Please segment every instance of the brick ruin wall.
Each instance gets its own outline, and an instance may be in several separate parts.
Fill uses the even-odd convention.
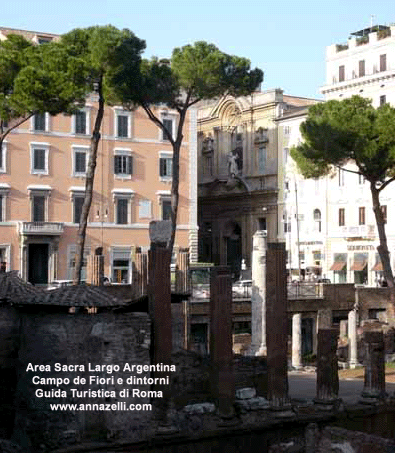
[[[154,424],[152,420],[153,412],[112,411],[108,412],[80,411],[51,411],[50,403],[81,403],[126,401],[120,397],[106,399],[72,398],[69,391],[66,399],[55,394],[51,397],[39,398],[34,395],[38,388],[45,390],[90,389],[119,390],[119,386],[110,383],[105,385],[95,384],[82,386],[74,385],[61,386],[33,384],[32,376],[75,379],[76,375],[88,379],[90,375],[97,375],[103,378],[121,377],[125,380],[132,374],[139,377],[150,376],[150,373],[137,374],[122,370],[123,364],[145,365],[150,364],[151,323],[147,313],[120,313],[106,312],[94,314],[77,313],[31,312],[11,307],[1,307],[0,312],[0,334],[3,340],[0,355],[0,413],[2,420],[0,438],[12,439],[27,452],[49,452],[61,446],[89,439],[104,440],[110,437],[126,438],[138,440],[148,435]],[[174,408],[179,409],[188,404],[212,401],[210,389],[210,358],[178,348],[173,354],[172,362],[176,367],[176,373],[170,373]],[[266,396],[266,360],[261,358],[236,357],[234,361],[236,388],[256,387],[259,395]],[[88,363],[108,365],[120,364],[122,371],[109,375],[106,371],[94,373],[88,371]],[[85,365],[85,372],[54,372],[54,363]],[[26,371],[29,363],[36,365],[50,365],[52,371],[40,372]],[[136,400],[128,399],[127,402],[154,403],[149,397]],[[150,391],[150,385],[142,386],[138,389]]]

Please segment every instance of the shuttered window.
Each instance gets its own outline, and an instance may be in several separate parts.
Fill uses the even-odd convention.
[[[365,60],[360,60],[359,63],[359,77],[365,76]]]
[[[33,170],[37,170],[44,171],[46,170],[45,159],[46,150],[45,149],[35,148],[33,152]]]
[[[37,131],[45,131],[46,129],[45,113],[41,113],[34,115],[33,124],[34,130]]]
[[[86,112],[82,111],[80,111],[75,114],[75,133],[78,134],[86,134]]]
[[[343,208],[339,208],[339,212],[338,210],[339,216],[339,226],[345,226],[345,209]]]
[[[172,175],[172,165],[173,161],[172,157],[161,157],[160,160],[160,176],[163,177],[171,177]]]
[[[386,54],[382,54],[381,56],[380,54],[380,71],[385,71],[387,70],[387,66],[386,61],[387,61],[386,56]]]
[[[117,136],[121,138],[127,138],[129,137],[128,130],[128,116],[126,115],[118,115],[117,118]]]
[[[32,215],[32,221],[35,222],[44,222],[45,220],[45,196],[41,195],[35,195],[34,197],[33,195],[32,206],[33,210]]]
[[[365,207],[359,207],[359,225],[365,225]]]
[[[133,173],[133,157],[128,155],[118,155],[114,156],[114,174],[117,175],[132,175]]]
[[[116,216],[116,223],[119,224],[127,224],[128,222],[128,199],[126,198],[118,198],[116,207],[117,211]]]
[[[339,67],[339,82],[341,82],[345,80],[345,69],[344,65],[343,65]]]
[[[75,223],[79,223],[80,221],[82,210],[83,205],[84,201],[84,196],[80,195],[76,195],[75,197],[74,195],[74,203],[73,222]]]
[[[170,220],[171,218],[171,201],[169,200],[162,200],[162,220]]]
[[[86,173],[86,152],[84,151],[75,151],[75,167],[74,172],[77,173]]]
[[[169,132],[170,136],[173,136],[173,120],[171,119],[164,119],[162,120],[164,128]],[[162,130],[162,139],[165,140],[169,140],[167,135],[166,135],[165,131]]]

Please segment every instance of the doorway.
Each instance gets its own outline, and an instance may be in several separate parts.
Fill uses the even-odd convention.
[[[48,284],[48,270],[49,248],[49,244],[29,244],[28,249],[28,281],[33,284],[36,285],[36,284],[41,285]]]

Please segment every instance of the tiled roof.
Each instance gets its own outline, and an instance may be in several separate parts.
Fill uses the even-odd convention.
[[[10,271],[12,272],[0,273],[0,300],[7,301],[13,303],[20,303],[37,295],[44,291],[26,282],[19,277],[17,271]]]
[[[81,285],[79,286],[69,286],[63,287],[53,290],[45,290],[34,286],[26,282],[19,277],[17,271],[14,271],[0,274],[0,300],[19,305],[37,305],[56,306],[79,307],[119,307],[127,304],[129,302],[114,297],[102,290],[98,287]]]
[[[27,301],[27,304],[59,306],[80,307],[116,307],[126,305],[127,302],[112,296],[101,290],[99,287],[82,285],[78,286],[68,286],[59,288],[54,290],[46,291],[43,293],[35,295],[31,300]]]

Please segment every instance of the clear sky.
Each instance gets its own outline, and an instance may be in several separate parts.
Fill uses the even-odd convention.
[[[389,24],[395,21],[394,0],[382,0],[376,3],[364,0],[339,0],[325,1],[301,0],[297,1],[285,0],[270,1],[260,0],[168,0],[164,1],[152,0],[42,0],[35,2],[28,0],[1,1],[1,26],[6,27],[62,34],[76,27],[111,24],[119,28],[128,28],[147,43],[146,56],[170,57],[173,48],[200,40],[212,42],[225,52],[249,58],[253,67],[260,67],[266,75],[262,89],[282,88],[286,94],[322,98],[318,91],[325,81],[325,47],[333,43],[341,43],[346,41],[350,33],[370,26],[371,14],[375,15],[373,24]]]

